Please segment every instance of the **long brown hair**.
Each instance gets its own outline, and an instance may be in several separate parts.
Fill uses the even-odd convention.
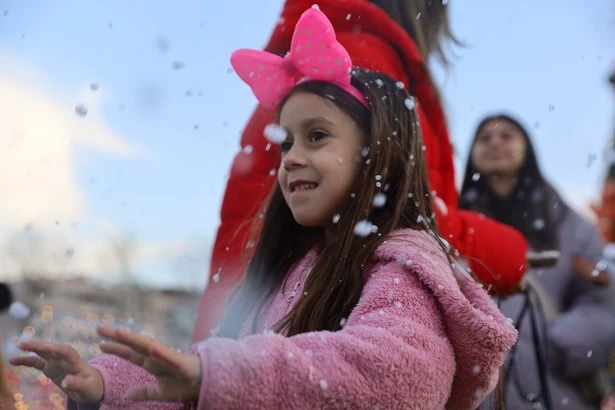
[[[424,60],[428,60],[434,54],[446,68],[451,64],[446,50],[447,43],[459,46],[465,45],[454,34],[451,28],[448,13],[448,1],[436,0],[368,0],[382,9],[406,31],[414,41],[419,49]]]
[[[280,104],[280,109],[289,97],[297,92],[309,92],[323,97],[353,118],[368,138],[361,157],[362,167],[356,182],[356,190],[350,194],[337,223],[336,240],[332,246],[324,246],[324,228],[304,228],[295,221],[283,197],[279,184],[275,184],[260,224],[259,236],[242,283],[232,294],[218,334],[227,337],[237,337],[242,325],[253,311],[252,332],[256,330],[258,317],[267,300],[285,281],[286,276],[310,249],[319,249],[318,255],[305,285],[306,292],[287,315],[273,329],[288,336],[314,331],[339,331],[341,319],[348,316],[358,302],[365,282],[364,269],[376,247],[394,230],[405,228],[427,230],[440,241],[433,219],[432,204],[423,152],[424,148],[417,113],[410,105],[415,101],[392,78],[380,73],[354,68],[352,74],[352,84],[365,95],[370,105],[369,110],[348,93],[331,83],[311,81],[298,84]],[[359,221],[367,219],[377,227],[379,232],[364,238],[354,234],[354,227]],[[372,201],[376,194],[386,194],[386,203],[380,208],[372,207]]]

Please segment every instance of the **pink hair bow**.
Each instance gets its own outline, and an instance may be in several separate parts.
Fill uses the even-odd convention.
[[[235,71],[243,81],[249,85],[257,99],[264,107],[272,109],[276,107],[283,98],[297,83],[296,79],[300,74],[304,77],[299,81],[312,80],[319,80],[332,83],[340,87],[353,96],[368,108],[369,106],[365,97],[360,91],[351,85],[351,76],[350,72],[352,65],[348,52],[337,40],[333,26],[324,13],[319,10],[317,6],[313,6],[302,14],[298,21],[292,38],[290,50],[283,58],[277,55],[265,51],[249,49],[238,49],[231,55],[231,63]]]

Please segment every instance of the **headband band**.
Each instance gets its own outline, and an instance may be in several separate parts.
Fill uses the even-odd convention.
[[[236,50],[231,56],[231,63],[235,71],[243,81],[249,85],[260,104],[269,109],[274,109],[295,85],[301,82],[312,80],[323,81],[334,84],[350,94],[369,109],[367,100],[363,93],[351,85],[351,75],[352,63],[347,51],[336,39],[335,32],[331,23],[322,11],[315,5],[303,13],[298,21],[292,38],[290,51],[283,57],[262,50],[244,49]],[[295,79],[302,75],[300,81]]]

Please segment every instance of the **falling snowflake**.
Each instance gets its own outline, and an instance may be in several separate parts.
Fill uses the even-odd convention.
[[[385,194],[381,193],[379,193],[375,195],[372,201],[372,203],[373,207],[378,208],[380,208],[384,206],[386,202],[387,198]]]
[[[341,217],[339,213],[335,213],[332,219],[332,221],[335,225],[336,224],[339,222],[340,218]]]
[[[264,135],[268,141],[273,143],[280,144],[287,139],[287,132],[284,128],[277,124],[272,124],[267,125],[264,129]]]
[[[245,146],[243,150],[246,154],[251,154],[253,150],[253,146],[249,144]]]
[[[326,380],[322,379],[321,381],[320,379],[320,385],[321,389],[326,390],[328,386],[328,384]]]
[[[336,160],[336,162],[340,165],[342,165],[344,162],[343,158],[341,156],[337,155]]]
[[[371,221],[365,220],[361,220],[355,225],[354,229],[354,233],[359,236],[365,237],[375,233],[377,232],[378,227],[370,222]]]
[[[82,103],[80,103],[76,105],[74,110],[77,115],[83,117],[85,117],[86,116],[88,112],[88,108]]]
[[[400,279],[397,277],[393,279],[393,281],[395,284],[399,284],[400,283]]]
[[[8,313],[13,319],[20,320],[27,318],[30,314],[30,310],[22,301],[16,301],[11,304],[9,308]]]
[[[472,176],[472,181],[476,182],[477,181],[480,179],[480,174],[477,172],[475,172]]]
[[[539,218],[533,221],[533,228],[536,230],[540,230],[544,229],[545,225],[545,221],[542,219]]]
[[[402,89],[406,88],[405,87],[404,83],[400,81],[396,82],[396,84],[397,88]]]
[[[405,105],[408,110],[413,110],[415,107],[415,103],[413,99],[411,98],[406,98],[404,102]]]

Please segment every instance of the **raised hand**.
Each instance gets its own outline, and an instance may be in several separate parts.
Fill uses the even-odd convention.
[[[18,346],[23,350],[37,354],[35,355],[28,355],[11,358],[9,361],[12,365],[32,367],[40,371],[62,389],[69,398],[78,403],[90,403],[101,402],[103,395],[103,382],[100,373],[82,358],[77,351],[67,344],[55,343],[40,341],[21,341]]]
[[[605,286],[609,284],[609,274],[606,261],[601,260],[597,263],[593,262],[590,260],[580,256],[577,256],[573,258],[572,264],[575,271],[581,277],[587,281],[597,286]]]
[[[140,335],[121,329],[104,326],[98,326],[97,331],[102,337],[112,340],[99,346],[103,352],[123,358],[145,369],[156,377],[157,384],[134,387],[127,392],[127,398],[136,401],[172,401],[187,402],[196,400],[199,396],[201,377],[201,364],[199,355],[181,353],[152,338]]]

